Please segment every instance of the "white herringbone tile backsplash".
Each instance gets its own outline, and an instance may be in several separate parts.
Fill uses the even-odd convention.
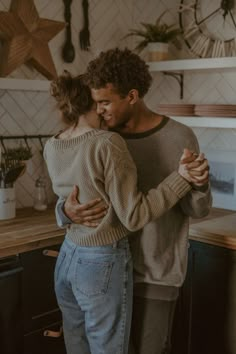
[[[137,27],[140,22],[147,22],[154,21],[157,16],[166,9],[170,10],[166,15],[167,20],[173,23],[179,21],[177,12],[179,0],[163,0],[159,1],[153,0],[89,0],[89,10],[91,41],[91,50],[87,52],[81,51],[79,47],[79,32],[83,26],[82,9],[82,0],[73,0],[72,5],[72,40],[76,50],[76,58],[72,64],[62,63],[61,52],[65,37],[64,31],[58,34],[49,44],[58,73],[62,73],[63,69],[68,69],[74,74],[82,73],[86,68],[88,61],[98,54],[101,50],[105,50],[116,46],[134,48],[135,44],[135,38],[122,39],[129,29]],[[36,87],[34,91],[22,91],[0,90],[0,135],[45,134],[53,134],[61,128],[61,124],[54,109],[53,104],[47,92],[38,91]],[[152,87],[146,99],[147,103],[155,110],[158,103],[217,103],[236,104],[236,73],[217,72],[207,73],[189,73],[185,75],[184,92],[184,99],[180,101],[178,84],[175,80],[160,73],[153,73],[154,78]],[[33,158],[29,161],[25,175],[20,178],[16,184],[17,202],[17,207],[31,206],[33,202],[33,193],[35,180],[41,174],[46,173],[42,157],[40,153],[41,147],[40,142],[35,139],[29,142],[34,154]],[[202,147],[226,150],[236,150],[236,129],[221,129],[199,128],[194,130]],[[35,4],[41,17],[59,20],[63,20],[63,1],[55,0],[35,0]],[[46,79],[34,69],[24,65],[11,74],[11,78]],[[0,10],[8,11],[11,0],[0,0]],[[49,202],[54,198],[48,178],[48,190]]]

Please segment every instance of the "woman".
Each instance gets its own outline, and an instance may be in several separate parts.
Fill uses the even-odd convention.
[[[97,115],[95,105],[92,99],[89,87],[85,84],[83,76],[73,77],[67,72],[51,83],[51,94],[56,100],[58,109],[68,127],[62,132],[48,140],[45,146],[44,154],[54,191],[59,197],[66,198],[75,184],[79,186],[81,203],[96,198],[102,198],[108,205],[107,213],[96,228],[92,229],[83,225],[73,224],[67,230],[66,237],[60,251],[55,271],[55,286],[58,303],[62,311],[65,342],[68,354],[96,354],[127,353],[132,307],[132,264],[127,237],[130,232],[140,229],[147,223],[161,215],[179,201],[191,188],[190,182],[196,181],[188,173],[185,165],[180,164],[179,171],[174,172],[161,183],[156,189],[152,189],[145,195],[137,190],[137,175],[136,168],[123,139],[117,133],[100,130],[100,119]]]

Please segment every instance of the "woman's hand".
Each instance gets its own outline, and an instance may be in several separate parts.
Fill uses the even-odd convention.
[[[187,149],[184,149],[183,155],[181,157],[179,164],[179,168],[178,172],[182,175],[181,176],[197,187],[201,187],[205,185],[209,182],[209,165],[208,161],[203,153],[197,154]]]

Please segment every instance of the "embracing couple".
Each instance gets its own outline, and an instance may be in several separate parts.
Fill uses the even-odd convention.
[[[66,129],[49,139],[45,146],[44,155],[54,191],[59,197],[56,209],[56,216],[59,225],[66,228],[66,236],[59,253],[55,271],[55,287],[58,303],[62,312],[65,343],[67,354],[169,354],[171,332],[176,301],[185,277],[187,265],[189,217],[199,218],[208,214],[211,204],[211,195],[208,180],[208,161],[200,151],[197,140],[191,129],[167,117],[154,112],[145,105],[144,98],[150,87],[152,79],[145,62],[137,55],[126,49],[122,50],[115,48],[102,53],[89,63],[85,74],[73,78],[67,71],[51,83],[51,94],[55,99],[58,110],[66,125]]]

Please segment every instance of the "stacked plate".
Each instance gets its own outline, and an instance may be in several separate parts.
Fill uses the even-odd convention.
[[[194,114],[194,105],[192,104],[159,104],[157,107],[157,113],[164,115],[177,116],[193,116]]]
[[[201,105],[195,105],[194,111],[194,115],[198,116],[213,117],[236,117],[236,105],[217,104],[213,104],[207,105],[208,104],[205,104]]]

